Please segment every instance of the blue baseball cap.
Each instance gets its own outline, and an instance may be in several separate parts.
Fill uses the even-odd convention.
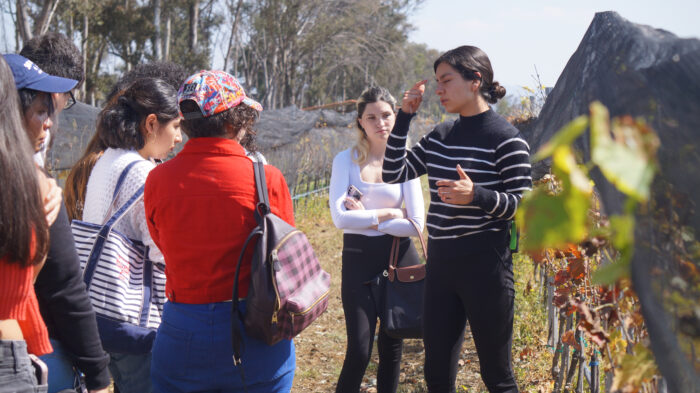
[[[48,93],[64,93],[73,89],[79,83],[76,80],[49,75],[43,71],[35,64],[30,60],[18,54],[4,54],[3,57],[10,67],[14,77],[16,88],[21,89],[26,88]]]

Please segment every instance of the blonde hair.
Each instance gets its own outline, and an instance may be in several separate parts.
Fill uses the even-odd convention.
[[[363,114],[367,104],[379,102],[385,102],[391,106],[392,110],[396,113],[396,101],[386,88],[378,86],[373,86],[364,90],[358,99],[356,104],[357,110],[357,117],[356,121],[357,129],[357,140],[352,149],[353,160],[356,164],[361,165],[366,161],[369,154],[370,145],[365,132],[359,121]]]

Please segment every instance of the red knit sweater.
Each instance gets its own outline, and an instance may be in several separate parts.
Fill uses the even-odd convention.
[[[28,347],[28,352],[40,356],[53,351],[49,341],[48,332],[40,314],[39,308],[32,281],[33,277],[33,266],[23,266],[17,263],[9,263],[4,259],[0,259],[0,320],[11,319],[17,320]]]

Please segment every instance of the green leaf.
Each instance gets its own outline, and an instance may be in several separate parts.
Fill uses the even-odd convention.
[[[642,143],[644,139],[639,128],[632,126],[624,126],[619,123],[613,123],[613,133],[617,139],[611,138],[609,113],[605,107],[598,102],[593,102],[590,107],[591,115],[591,159],[601,170],[604,176],[622,192],[640,201],[645,201],[649,198],[650,187],[656,168],[652,160],[648,155],[647,147]]]
[[[569,182],[580,191],[590,195],[592,191],[592,184],[590,179],[577,163],[574,155],[571,149],[567,144],[557,147],[553,154],[552,169],[557,177],[564,180],[568,177]]]
[[[628,278],[630,275],[630,265],[629,260],[622,260],[621,260],[602,266],[595,271],[592,276],[592,282],[597,285],[612,285],[622,278]]]
[[[557,148],[561,146],[570,146],[578,136],[582,134],[588,125],[588,116],[583,115],[576,118],[567,124],[552,137],[548,142],[544,144],[532,158],[532,162],[537,162],[552,155]]]
[[[516,217],[518,224],[526,234],[522,240],[521,245],[524,251],[532,251],[550,247],[554,248],[565,247],[567,243],[577,243],[583,240],[587,232],[587,214],[590,202],[589,196],[575,187],[572,187],[570,182],[564,182],[565,190],[557,195],[549,195],[543,187],[538,187],[524,196]]]

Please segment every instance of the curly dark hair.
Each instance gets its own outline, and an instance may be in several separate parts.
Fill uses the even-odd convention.
[[[208,137],[229,137],[226,125],[232,126],[234,136],[239,134],[242,130],[246,130],[246,135],[241,139],[240,143],[244,148],[250,152],[254,152],[258,150],[255,144],[255,137],[256,133],[253,127],[259,115],[258,111],[244,104],[241,104],[227,110],[212,116],[202,118],[190,119],[184,119],[181,123],[181,128],[189,138]],[[182,113],[200,112],[200,107],[192,100],[184,100],[180,105]]]
[[[187,78],[188,74],[184,68],[180,65],[175,63],[162,61],[157,61],[149,63],[137,64],[133,69],[122,75],[122,76],[113,87],[107,97],[106,102],[112,101],[113,97],[123,90],[137,79],[146,78],[155,78],[160,79],[173,87],[176,93],[182,83]]]
[[[85,77],[83,66],[83,58],[79,50],[68,37],[60,33],[54,32],[48,32],[39,36],[33,38],[27,41],[20,52],[21,55],[32,61],[45,72],[51,75],[77,80],[79,82],[76,88],[84,81]]]
[[[438,66],[442,63],[446,63],[459,72],[463,79],[468,80],[481,80],[481,84],[479,90],[482,97],[488,102],[494,104],[501,98],[505,97],[506,89],[500,83],[494,80],[494,73],[489,59],[485,52],[478,47],[470,46],[461,46],[443,53],[434,63],[434,71],[437,71]],[[480,72],[481,78],[475,73]]]
[[[100,113],[97,124],[97,129],[104,146],[113,148],[140,149],[146,144],[141,130],[144,119],[150,114],[155,114],[159,122],[164,123],[179,117],[176,94],[172,86],[159,79],[153,78],[143,78],[137,80],[130,85],[119,95],[112,99]]]

